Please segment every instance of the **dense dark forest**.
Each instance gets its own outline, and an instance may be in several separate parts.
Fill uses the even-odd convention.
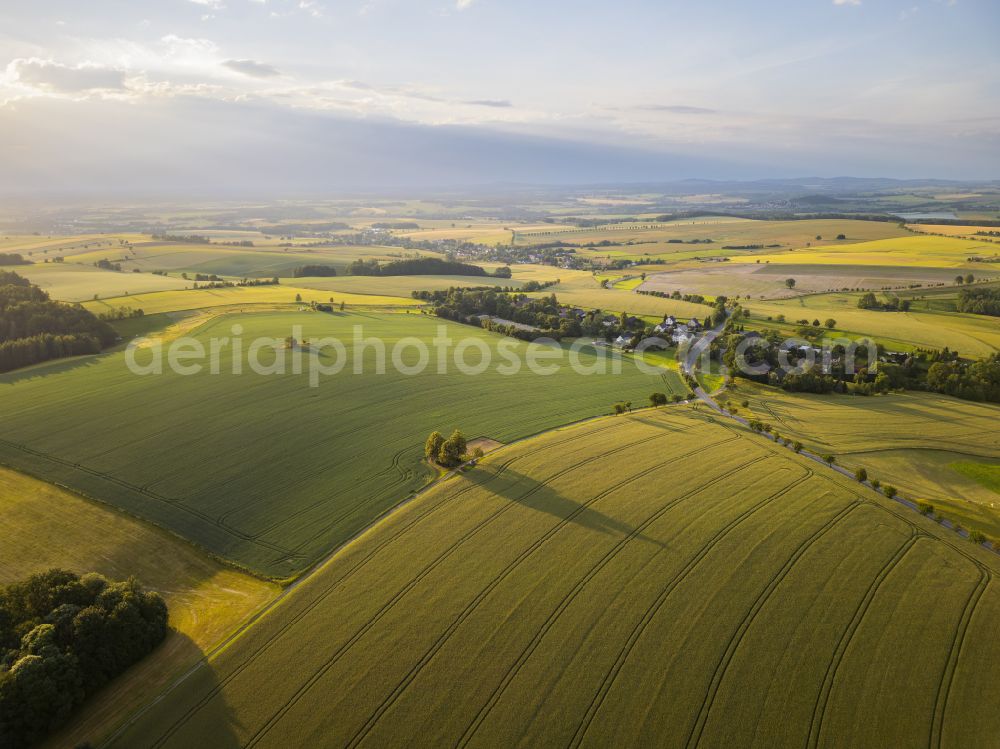
[[[50,300],[46,292],[14,272],[0,271],[0,373],[52,359],[81,354],[96,353],[116,340],[116,333],[109,325],[78,305],[69,305]]]
[[[158,594],[145,591],[135,579],[114,583],[95,573],[80,576],[68,571],[53,569],[0,589],[0,745],[6,749],[29,747],[63,724],[86,698],[155,648],[167,636],[167,606]]]

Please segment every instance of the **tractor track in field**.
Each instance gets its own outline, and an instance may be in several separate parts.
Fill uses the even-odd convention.
[[[980,578],[967,600],[960,617],[936,695],[928,745],[932,749],[940,749],[942,744],[948,699],[955,676],[968,629],[976,608],[993,578],[986,568],[980,566]]]
[[[808,467],[804,476],[747,509],[716,532],[708,541],[671,579],[635,625],[612,666],[601,681],[570,742],[568,747],[577,747],[583,742],[586,734],[632,652],[644,632],[671,594],[715,547],[731,532],[758,511],[789,491],[803,480],[807,480],[814,474]]]
[[[801,558],[806,554],[813,544],[824,536],[852,512],[864,504],[856,500],[847,505],[832,518],[801,543],[786,562],[772,578],[754,601],[730,639],[722,658],[716,668],[694,725],[689,733],[686,746],[692,749],[698,746],[722,682],[731,663],[746,633],[770,598]]]
[[[600,500],[629,484],[661,469],[676,458],[671,458],[631,476],[604,490],[583,504],[538,539],[484,588],[446,629],[418,662],[369,718],[364,726],[347,745],[352,748],[362,741],[382,716],[402,694],[457,630],[490,594],[523,562],[581,513]],[[677,504],[729,475],[743,469],[745,464],[666,504],[617,543],[575,586],[564,606],[560,605],[546,623],[553,622],[582,588],[630,541],[640,536],[647,527],[668,510]],[[726,440],[709,447],[735,440]]]
[[[328,659],[296,692],[244,745],[248,748],[254,746],[297,702],[342,656],[410,591],[422,580],[444,562],[467,541],[476,535],[499,517],[520,504],[525,499],[545,487],[552,481],[574,471],[595,458],[587,457],[560,470],[534,486],[515,500],[507,503],[467,532],[444,551],[394,595],[382,608]],[[673,435],[653,435],[615,448],[603,454],[606,456]],[[688,454],[694,454],[704,447]]]
[[[436,511],[450,505],[451,501],[442,501],[387,538],[383,540],[354,566],[330,584],[297,614],[284,624],[257,650],[223,679],[197,704],[185,712],[153,746],[161,746],[194,712],[205,704],[248,667],[286,632],[318,606],[342,584],[356,574],[382,550]],[[484,481],[463,487],[445,500],[452,500],[466,492],[480,487],[500,477],[511,464],[526,456],[516,455],[499,464],[498,470]],[[561,446],[580,438],[588,436],[593,432],[579,432],[543,446],[541,451]],[[254,622],[249,622],[242,629],[216,648],[215,653],[243,632]],[[341,551],[347,544],[345,543],[316,566],[317,570],[327,561]],[[198,665],[172,685],[170,689],[175,688],[196,670]],[[272,602],[270,609],[297,586],[288,587],[284,595]],[[625,422],[614,422],[598,431],[608,431]],[[311,576],[307,575],[299,580],[296,586]],[[495,516],[489,516],[480,525],[488,522]],[[631,442],[620,449],[632,447]],[[565,427],[559,427],[551,431],[559,431]],[[425,489],[433,488],[436,482]],[[586,458],[582,463],[594,458]],[[478,526],[469,533],[477,531]],[[134,722],[137,715],[129,722]],[[399,509],[399,505],[392,510]]]
[[[806,742],[806,746],[810,749],[817,747],[821,736],[827,708],[838,671],[848,648],[883,583],[920,538],[925,537],[924,533],[917,531],[911,527],[911,534],[873,579],[869,587],[856,608],[853,616],[841,636],[834,650],[815,701]]]

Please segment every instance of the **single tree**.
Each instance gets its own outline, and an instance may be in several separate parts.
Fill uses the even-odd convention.
[[[450,437],[441,444],[439,451],[438,462],[442,465],[449,467],[455,466],[459,464],[466,452],[467,446],[467,441],[463,434],[459,431],[455,430]]]
[[[862,483],[867,482],[868,476],[866,469],[862,467],[857,469],[855,473],[856,480]]]
[[[796,280],[793,278],[788,278],[785,280],[785,284],[787,288],[792,289],[794,288],[796,284]]]
[[[886,497],[890,498],[894,498],[897,494],[897,490],[894,486],[890,485],[886,485],[883,491]]]
[[[444,441],[443,435],[439,431],[435,431],[430,434],[425,443],[425,457],[432,461],[436,461],[442,445]]]
[[[836,320],[832,318],[829,318],[825,320],[824,324],[827,329],[834,329],[836,326]]]

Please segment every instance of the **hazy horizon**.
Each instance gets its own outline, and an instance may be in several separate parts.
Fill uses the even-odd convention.
[[[876,3],[872,0],[817,0],[760,5],[627,2],[612,5],[455,0],[409,4],[388,0],[336,3],[317,0],[170,0],[153,6],[99,2],[83,6],[62,0],[41,6],[0,7],[0,136],[5,146],[0,191],[8,195],[228,195],[335,192],[518,184],[561,185],[846,176],[988,181],[1000,174],[1000,61],[994,40],[1000,13],[994,4],[966,0]]]

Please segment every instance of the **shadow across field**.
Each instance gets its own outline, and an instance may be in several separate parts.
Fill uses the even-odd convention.
[[[593,508],[590,504],[609,495],[619,488],[623,482],[617,482],[609,488],[590,496],[583,502],[562,495],[547,484],[538,481],[528,475],[507,469],[504,474],[504,481],[500,484],[491,485],[489,489],[499,496],[532,510],[551,515],[559,519],[599,533],[622,537],[634,535],[638,539],[664,547],[661,541],[637,532],[635,527]]]

